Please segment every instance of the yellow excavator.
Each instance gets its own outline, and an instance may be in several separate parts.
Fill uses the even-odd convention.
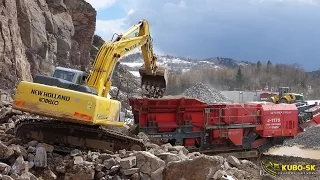
[[[302,94],[292,93],[290,92],[290,88],[288,87],[280,87],[279,90],[279,94],[275,95],[274,96],[270,98],[271,102],[276,103],[283,103],[290,104],[300,102],[305,102],[305,98]]]
[[[161,98],[166,90],[167,82],[167,71],[165,67],[157,66],[157,59],[153,53],[152,40],[150,34],[149,25],[147,20],[142,20],[130,28],[124,33],[111,40],[104,43],[97,54],[91,70],[89,73],[69,68],[57,67],[52,76],[37,75],[32,82],[22,81],[18,84],[14,99],[13,108],[21,111],[30,113],[32,116],[23,117],[16,122],[15,135],[25,142],[35,140],[53,145],[57,151],[69,151],[75,148],[98,150],[107,150],[115,152],[121,149],[142,150],[145,148],[143,142],[138,139],[108,128],[109,127],[123,127],[124,123],[121,118],[121,104],[119,101],[112,99],[108,96],[109,91],[112,84],[111,79],[114,69],[123,56],[140,47],[142,52],[144,63],[139,70],[141,78],[141,86],[143,90],[143,96],[150,98]]]

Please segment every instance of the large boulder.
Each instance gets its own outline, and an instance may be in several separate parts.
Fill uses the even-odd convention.
[[[16,173],[16,174],[20,175],[27,171],[28,171],[28,163],[25,161],[24,160],[22,156],[21,156],[19,157],[18,157],[12,167],[12,173]]]
[[[71,167],[71,168],[66,171],[64,180],[76,180],[80,179],[85,180],[92,180],[94,178],[95,172],[94,168],[95,167],[86,165],[80,164],[72,166]]]
[[[36,154],[34,160],[35,166],[38,167],[47,167],[47,153],[44,147],[37,147],[36,150]]]
[[[216,171],[220,170],[222,169],[221,164],[221,159],[214,156],[210,156],[202,155],[191,160],[175,161],[169,162],[163,172],[163,179],[165,180],[169,180],[173,178],[174,176],[174,179],[182,179],[187,180],[198,179],[207,180],[213,177]]]
[[[137,168],[139,168],[139,171],[152,177],[150,178],[152,179],[159,180],[163,179],[162,176],[162,172],[166,165],[164,161],[158,157],[148,152],[142,151],[135,153],[136,157]]]
[[[7,159],[11,157],[13,154],[14,156],[14,150],[11,148],[7,146],[2,142],[0,140],[0,159]]]
[[[184,159],[179,156],[175,154],[171,153],[163,153],[156,155],[167,163],[174,161],[182,161],[180,160]]]

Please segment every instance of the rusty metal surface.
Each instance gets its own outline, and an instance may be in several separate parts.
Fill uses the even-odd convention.
[[[23,117],[16,122],[15,133],[16,137],[20,138],[23,142],[28,142],[32,140],[36,140],[42,142],[55,146],[55,150],[60,151],[64,151],[69,148],[70,149],[74,149],[74,148],[86,150],[106,150],[114,152],[118,151],[122,149],[133,150],[145,150],[145,146],[142,140],[134,138],[118,132],[108,129],[97,126],[88,126],[84,125],[65,122],[60,121],[41,118],[37,118]]]

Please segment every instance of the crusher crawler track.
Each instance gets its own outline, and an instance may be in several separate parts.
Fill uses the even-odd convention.
[[[248,150],[238,150],[224,151],[213,151],[215,150],[209,151],[201,151],[199,152],[208,155],[217,155],[222,156],[226,158],[230,155],[231,155],[238,158],[239,159],[248,159],[252,160],[252,159],[256,160],[261,158],[262,152],[258,149],[252,149]]]
[[[52,145],[56,151],[63,152],[70,152],[71,150],[76,148],[82,150],[105,150],[113,152],[116,152],[123,149],[130,150],[145,150],[146,147],[142,140],[134,138],[122,133],[99,126],[90,126],[59,121],[60,120],[55,120],[43,118],[27,117],[23,117],[16,121],[15,129],[15,133],[16,137],[20,138],[24,143],[34,140]]]

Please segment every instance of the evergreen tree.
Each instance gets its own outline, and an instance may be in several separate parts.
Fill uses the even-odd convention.
[[[242,88],[244,81],[244,77],[241,69],[239,66],[236,76],[236,80],[237,86],[238,88]]]
[[[303,89],[307,89],[307,85],[308,77],[309,79],[308,73],[305,73],[303,79],[302,77],[301,86]]]
[[[266,71],[269,72],[270,72],[272,64],[270,60],[268,60],[267,65]]]
[[[259,60],[256,65],[256,73],[259,73],[261,68],[261,62]]]

